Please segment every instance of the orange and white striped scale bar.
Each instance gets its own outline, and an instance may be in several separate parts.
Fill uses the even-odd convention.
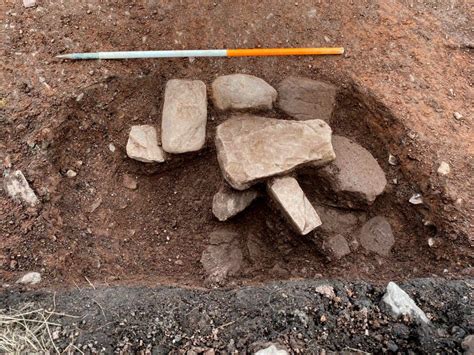
[[[243,49],[220,49],[198,50],[174,50],[152,51],[126,51],[104,52],[82,53],[75,53],[60,55],[56,56],[59,58],[72,59],[132,59],[155,58],[199,57],[233,57],[256,56],[290,56],[313,55],[339,55],[344,53],[344,48],[340,47],[325,47],[321,48],[265,48]]]

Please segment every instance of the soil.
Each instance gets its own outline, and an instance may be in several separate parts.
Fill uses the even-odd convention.
[[[335,133],[352,138],[376,156],[390,183],[386,191],[367,212],[368,217],[383,215],[390,221],[395,237],[395,245],[389,258],[367,255],[359,250],[336,262],[329,263],[311,240],[295,235],[264,197],[237,217],[225,223],[239,231],[245,262],[241,272],[230,279],[228,287],[293,278],[320,278],[363,279],[379,284],[389,281],[436,275],[457,278],[472,272],[473,215],[472,182],[473,161],[472,108],[472,16],[467,3],[380,1],[348,3],[342,0],[320,5],[312,2],[264,1],[250,4],[227,1],[204,2],[118,1],[112,4],[100,2],[39,2],[35,8],[25,9],[20,2],[7,1],[3,4],[6,40],[2,50],[0,157],[22,171],[43,202],[39,208],[23,208],[0,191],[0,276],[6,288],[26,271],[41,271],[43,278],[40,288],[67,288],[88,285],[143,285],[172,284],[190,287],[205,287],[205,275],[199,260],[208,243],[208,234],[223,224],[212,217],[211,202],[222,181],[213,143],[215,126],[227,118],[210,104],[206,147],[198,153],[172,157],[163,165],[147,165],[127,159],[124,148],[131,124],[147,123],[159,127],[165,82],[172,78],[202,79],[208,86],[216,76],[237,72],[257,75],[275,86],[287,76],[296,75],[330,82],[338,86],[337,108],[330,123]],[[184,59],[117,61],[61,61],[53,56],[68,52],[108,50],[312,46],[345,46],[345,56],[323,57]],[[302,174],[300,181],[311,200],[331,203],[314,179]],[[132,191],[122,186],[125,173],[137,178],[138,188]],[[436,172],[441,160],[450,163],[451,175],[439,176]],[[407,202],[413,193],[422,193],[424,205],[412,205]],[[284,119],[283,114],[276,110],[260,114]],[[398,158],[398,166],[388,165],[389,152]],[[72,179],[65,175],[69,168],[79,173]],[[435,240],[434,247],[428,247],[428,238]],[[454,111],[462,114],[462,119],[454,119]]]
[[[412,353],[443,354],[462,353],[461,343],[466,336],[474,333],[472,304],[473,280],[417,279],[400,285],[415,301],[430,319],[429,325],[418,324],[409,318],[392,318],[381,303],[384,288],[364,282],[317,281],[313,280],[276,282],[263,285],[227,290],[195,290],[162,286],[157,288],[131,287],[83,288],[66,292],[5,292],[0,299],[0,309],[7,307],[18,308],[28,302],[68,316],[54,316],[49,321],[59,323],[61,327],[52,327],[51,332],[56,334],[56,346],[61,351],[65,349],[72,351],[79,349],[87,353],[115,353],[190,354],[201,354],[212,349],[219,354],[249,354],[268,346],[268,342],[273,342],[293,354],[354,353]],[[323,286],[334,288],[335,298],[329,298],[316,291]]]

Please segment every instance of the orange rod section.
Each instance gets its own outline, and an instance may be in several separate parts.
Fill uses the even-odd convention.
[[[256,56],[277,56],[300,55],[335,55],[344,53],[344,48],[339,48],[333,47],[335,48],[273,48],[251,49],[227,49],[227,57]]]

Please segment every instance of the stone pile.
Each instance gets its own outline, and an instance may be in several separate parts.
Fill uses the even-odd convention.
[[[260,194],[257,184],[265,186],[269,197],[298,234],[305,235],[319,231],[314,237],[318,240],[322,250],[331,259],[339,259],[360,245],[368,251],[387,256],[394,243],[390,224],[382,217],[374,217],[361,227],[366,220],[365,213],[354,214],[342,212],[339,208],[367,209],[384,190],[387,182],[383,171],[371,153],[355,142],[345,137],[333,135],[329,125],[336,103],[337,89],[333,85],[304,78],[292,77],[283,80],[278,86],[278,91],[260,78],[242,73],[217,77],[212,84],[212,102],[218,111],[232,111],[230,117],[216,127],[215,141],[218,161],[225,181],[213,198],[212,211],[218,220],[225,221],[246,209]],[[170,80],[166,85],[161,125],[159,134],[154,126],[132,126],[126,151],[129,157],[147,163],[165,163],[166,154],[180,154],[197,151],[203,148],[206,138],[207,108],[206,86],[201,80]],[[211,248],[203,254],[202,263],[218,279],[236,270],[235,261],[241,259],[237,252],[229,250],[229,245],[236,245],[234,234],[228,234],[225,244],[214,237],[224,234],[220,232],[213,236]],[[334,199],[334,207],[328,207],[310,202],[294,175],[301,168],[311,171],[312,178]],[[275,105],[290,117],[286,119],[278,119],[261,116],[263,111],[273,109]],[[234,259],[234,266],[213,265],[213,254],[223,260]],[[252,114],[251,111],[258,111],[259,115]]]

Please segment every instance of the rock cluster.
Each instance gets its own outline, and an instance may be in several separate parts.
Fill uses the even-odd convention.
[[[266,187],[267,195],[299,235],[311,235],[330,260],[338,260],[361,245],[366,251],[384,256],[388,256],[395,241],[390,225],[383,217],[377,216],[366,222],[365,213],[344,212],[338,208],[367,209],[384,190],[387,182],[383,171],[374,157],[366,149],[346,137],[333,135],[329,124],[335,107],[337,90],[333,85],[304,78],[292,77],[283,80],[278,86],[278,91],[262,79],[246,74],[233,74],[216,78],[210,87],[215,108],[221,111],[235,111],[216,128],[215,141],[217,157],[224,182],[213,198],[212,212],[219,221],[226,221],[246,209],[258,196],[261,189],[253,185],[261,184]],[[160,132],[152,125],[132,126],[126,150],[129,157],[146,163],[163,163],[166,159],[165,153],[178,154],[197,151],[203,148],[206,141],[207,107],[206,85],[202,81],[173,79],[166,83]],[[201,262],[212,280],[219,282],[239,270],[242,257],[236,233],[219,229],[210,236],[210,246],[202,255]],[[311,178],[332,197],[333,207],[324,206],[318,201],[310,202],[294,174],[303,168],[310,171]],[[262,116],[262,111],[271,110],[277,101],[279,109],[292,118],[279,119]],[[124,177],[124,187],[137,189],[136,181]],[[236,111],[257,111],[259,116]]]

